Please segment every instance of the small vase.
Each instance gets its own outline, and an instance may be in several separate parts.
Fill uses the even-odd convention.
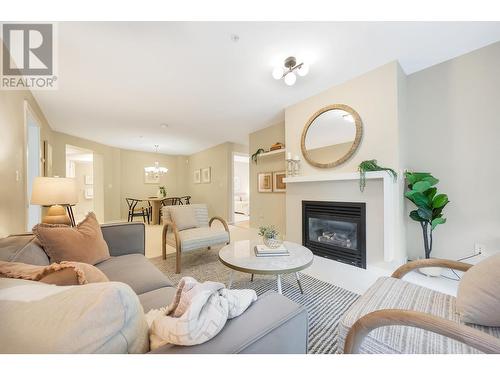
[[[282,245],[283,241],[282,239],[277,237],[271,238],[263,237],[263,239],[264,245],[270,248],[274,249],[279,247]]]

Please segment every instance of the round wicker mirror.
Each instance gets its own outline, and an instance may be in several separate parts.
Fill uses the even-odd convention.
[[[339,165],[347,161],[355,152],[360,144],[362,133],[362,122],[358,113],[352,108],[346,105],[340,104],[335,104],[323,108],[313,114],[306,124],[303,131],[301,139],[301,144],[302,154],[309,164],[321,168],[331,168]]]

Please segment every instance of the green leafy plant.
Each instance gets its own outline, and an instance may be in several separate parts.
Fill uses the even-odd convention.
[[[435,185],[440,181],[429,173],[417,172],[406,172],[405,175],[409,190],[404,194],[407,199],[414,203],[417,209],[410,212],[409,217],[413,220],[419,222],[422,228],[425,253],[425,257],[429,258],[432,250],[433,242],[433,232],[437,226],[446,222],[442,212],[445,207],[449,202],[448,196],[442,193],[438,194],[437,189]]]
[[[358,170],[360,174],[360,191],[363,192],[366,185],[366,172],[377,171],[387,171],[393,178],[395,182],[397,179],[397,173],[393,169],[379,166],[377,163],[377,160],[374,159],[370,160],[366,160],[361,162],[358,167]]]
[[[265,226],[260,226],[258,235],[266,238],[277,238],[279,235],[279,231],[272,225],[269,225]]]
[[[265,150],[261,148],[259,148],[255,153],[251,155],[251,157],[252,161],[256,163],[257,164],[258,159],[258,155],[265,152]]]
[[[164,186],[160,186],[159,188],[160,194],[161,194],[163,198],[165,198],[167,194],[166,191],[166,187]]]

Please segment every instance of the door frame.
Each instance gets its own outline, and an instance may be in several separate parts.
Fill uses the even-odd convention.
[[[234,186],[234,157],[237,156],[241,156],[250,158],[250,157],[249,153],[239,152],[233,151],[231,155],[231,167],[230,169],[231,173],[230,190],[229,188],[230,194],[230,200],[229,209],[230,207],[229,223],[234,225],[235,223],[234,201],[234,193],[235,195]],[[249,162],[250,164],[250,159]]]
[[[29,210],[31,197],[29,196],[28,187],[29,154],[28,143],[28,130],[29,124],[28,117],[31,117],[34,121],[39,130],[39,153],[38,157],[39,163],[39,176],[43,176],[42,154],[43,150],[43,143],[41,133],[41,126],[42,122],[40,118],[37,114],[33,109],[26,98],[23,104],[24,130],[24,142],[23,146],[24,150],[23,154],[24,160],[24,185],[25,202],[24,206],[25,216],[25,229],[28,230],[27,226],[29,222]],[[42,216],[42,209],[40,206],[40,220]]]

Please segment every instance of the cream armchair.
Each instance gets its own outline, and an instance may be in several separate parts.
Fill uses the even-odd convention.
[[[486,353],[500,353],[500,327],[495,327],[472,324],[464,324],[460,319],[457,310],[455,297],[425,288],[402,280],[403,276],[413,270],[424,267],[444,267],[464,272],[468,271],[473,265],[455,261],[442,259],[425,259],[411,262],[400,267],[389,277],[381,278],[351,306],[339,323],[339,352],[350,353],[394,354],[404,353],[409,354],[456,354],[481,352]]]
[[[166,259],[166,245],[168,244],[176,248],[176,273],[181,273],[181,257],[182,253],[194,250],[206,248],[210,249],[214,245],[229,244],[230,240],[230,234],[228,225],[224,219],[216,216],[208,220],[208,210],[206,204],[193,204],[189,205],[166,206],[162,208],[163,231],[162,234],[162,253],[163,259]],[[224,229],[214,228],[211,226],[215,220],[222,222]]]

